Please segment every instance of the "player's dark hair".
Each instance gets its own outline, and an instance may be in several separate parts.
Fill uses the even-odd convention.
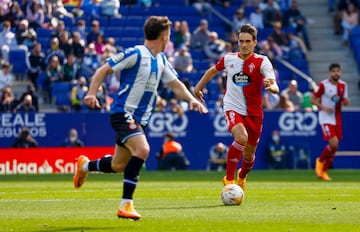
[[[337,68],[341,69],[341,68],[340,64],[337,63],[333,63],[329,65],[329,71],[333,70],[333,69]]]
[[[252,36],[253,40],[256,40],[257,38],[257,31],[256,27],[255,27],[250,24],[245,24],[239,29],[241,30],[237,33],[248,33]]]
[[[155,40],[159,37],[162,32],[170,29],[172,25],[172,23],[167,16],[150,16],[146,21],[144,25],[144,31],[145,39],[148,40]]]

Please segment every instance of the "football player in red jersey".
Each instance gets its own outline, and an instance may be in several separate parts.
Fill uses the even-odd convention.
[[[224,185],[235,183],[235,172],[243,154],[241,167],[238,171],[237,176],[237,183],[245,192],[246,182],[246,177],[254,165],[256,148],[258,144],[262,129],[263,119],[262,97],[263,87],[268,91],[274,93],[279,93],[279,88],[276,82],[274,70],[270,61],[266,56],[254,53],[254,49],[257,43],[257,29],[253,26],[249,24],[245,24],[241,28],[238,35],[239,52],[225,54],[218,62],[207,70],[195,87],[194,92],[199,99],[204,102],[202,90],[210,80],[214,78],[218,73],[224,70],[227,74],[226,90],[223,100],[224,104],[223,108],[228,128],[234,139],[233,143],[229,147],[227,158],[226,175],[223,179]]]
[[[329,77],[319,83],[317,90],[313,92],[311,99],[311,103],[317,106],[319,111],[318,116],[322,131],[324,140],[328,141],[328,145],[326,145],[321,155],[316,159],[315,172],[318,178],[329,182],[332,179],[328,176],[327,169],[332,165],[339,143],[342,138],[342,126],[341,111],[342,105],[349,105],[350,101],[348,97],[348,90],[347,83],[341,80],[341,66],[335,62],[329,66]]]

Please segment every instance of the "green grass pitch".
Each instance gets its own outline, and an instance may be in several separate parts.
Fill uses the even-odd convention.
[[[0,231],[43,231],[54,232],[87,231],[91,232],[124,231],[152,231],[185,232],[202,231],[206,232],[243,231],[259,232],[268,231],[314,231],[318,232],[339,231],[360,231],[360,170],[330,170],[330,175],[334,181],[324,182],[316,179],[313,170],[293,170],[267,171],[253,170],[248,177],[244,203],[239,206],[224,206],[220,200],[221,182],[224,172],[187,171],[166,172],[146,171],[142,173],[135,195],[135,207],[142,216],[141,220],[135,221],[117,218],[116,213],[120,200],[122,189],[122,174],[90,174],[82,189],[74,190],[72,182],[72,175],[16,175],[0,176]]]

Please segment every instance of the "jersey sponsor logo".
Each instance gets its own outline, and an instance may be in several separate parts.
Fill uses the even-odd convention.
[[[331,98],[331,100],[335,103],[339,102],[340,100],[340,96],[338,95],[333,95]]]
[[[111,58],[114,63],[118,63],[120,61],[124,58],[124,53],[120,53],[118,54],[117,54],[111,57]]]
[[[235,85],[240,86],[240,87],[247,86],[250,82],[250,78],[247,74],[243,72],[239,72],[239,73],[234,74],[232,79]]]

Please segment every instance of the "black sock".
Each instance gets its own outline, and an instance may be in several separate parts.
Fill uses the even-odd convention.
[[[100,171],[106,173],[115,173],[111,167],[112,156],[106,156],[94,161],[90,161],[88,167],[89,171]]]
[[[135,190],[138,180],[140,172],[141,169],[144,162],[144,160],[140,158],[132,156],[129,161],[125,168],[124,173],[123,193],[123,194],[122,198],[127,199],[133,199],[133,194]]]

